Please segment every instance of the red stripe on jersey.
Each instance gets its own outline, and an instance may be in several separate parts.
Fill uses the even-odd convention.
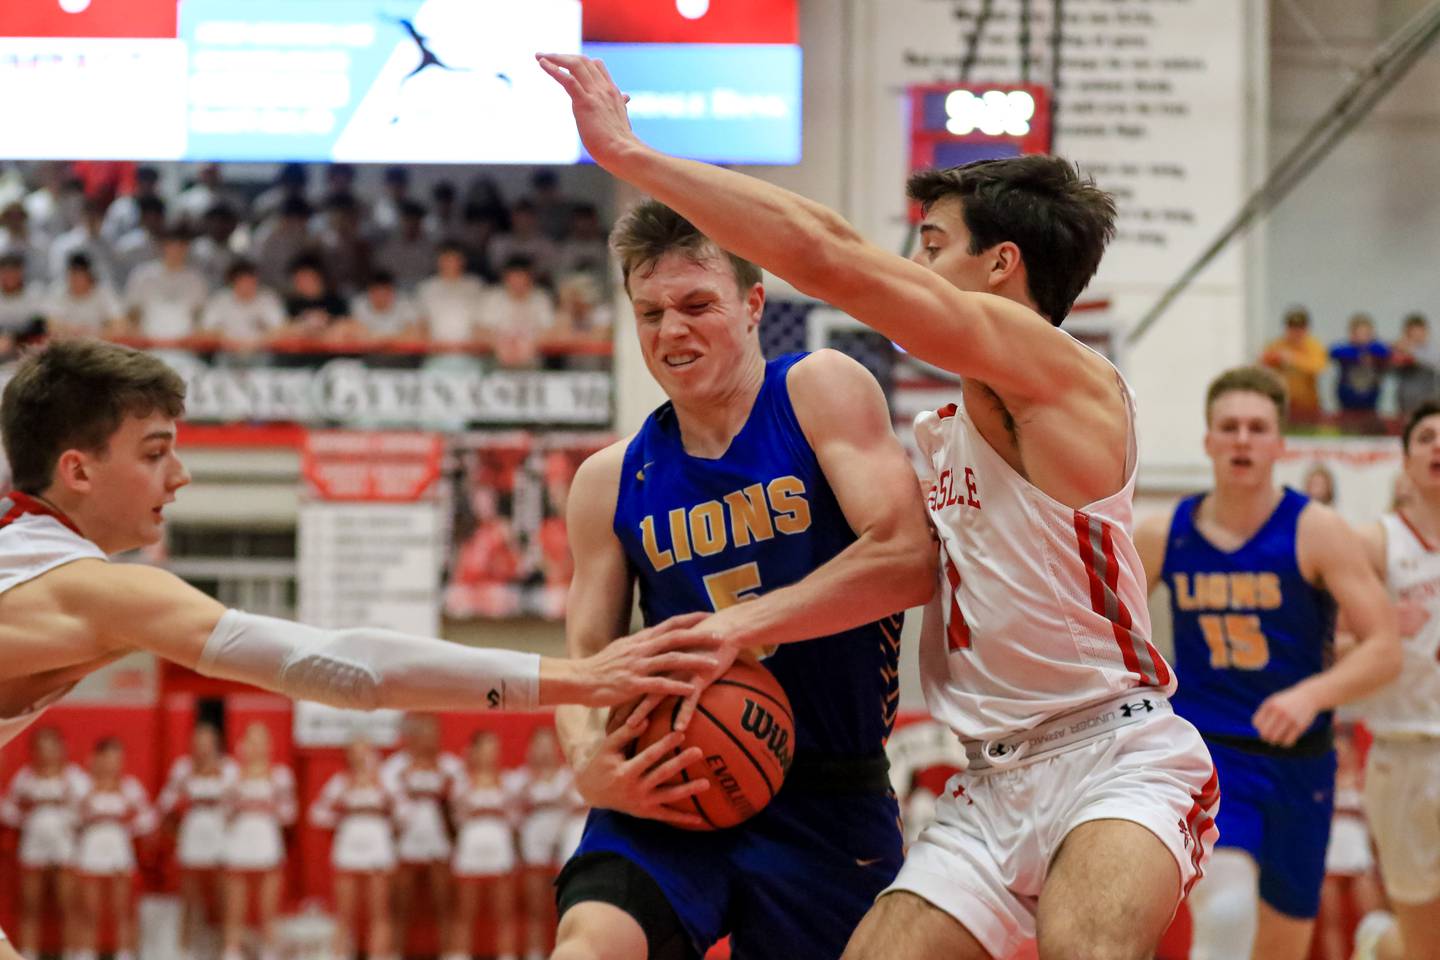
[[[1133,632],[1133,617],[1118,593],[1118,567],[1110,524],[1077,510],[1074,515],[1077,545],[1090,587],[1092,610],[1110,621],[1113,635],[1127,670],[1147,685],[1163,686],[1169,683],[1169,673],[1157,651],[1151,645]],[[1147,674],[1142,667],[1137,650],[1140,643],[1144,643],[1148,656],[1155,667],[1154,676]],[[1092,535],[1098,524],[1102,557],[1096,557]],[[1107,600],[1113,597],[1115,609],[1113,617],[1109,612]],[[1105,564],[1103,579],[1099,568],[1101,559]]]
[[[1419,530],[1405,514],[1403,511],[1397,510],[1396,515],[1417,541],[1426,552],[1435,553],[1436,549]]]
[[[947,630],[948,650],[953,651],[970,648],[971,644],[971,631],[966,622],[958,602],[958,597],[961,580],[960,574],[946,553],[941,559],[951,594],[949,625]]]
[[[1116,598],[1117,610],[1117,619],[1115,630],[1117,641],[1132,651],[1138,643],[1144,643],[1155,676],[1143,678],[1157,686],[1167,686],[1170,680],[1169,671],[1164,659],[1146,638],[1139,637],[1134,633],[1131,613],[1118,594],[1118,566],[1114,549],[1112,526],[1102,520],[1102,546],[1106,560],[1107,584]]]
[[[0,528],[7,526],[27,514],[51,516],[59,521],[77,535],[83,536],[80,530],[67,516],[40,500],[18,491],[12,491],[4,496],[14,504],[0,519]]]

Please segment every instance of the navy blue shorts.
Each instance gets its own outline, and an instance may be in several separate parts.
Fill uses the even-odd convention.
[[[736,960],[834,960],[840,956],[852,932],[878,895],[896,875],[904,857],[896,799],[888,792],[842,794],[785,789],[753,820],[737,828],[709,833],[687,831],[609,811],[592,811],[575,858],[597,853],[614,853],[634,863],[656,882],[700,955],[729,933]],[[561,876],[560,900],[565,901],[566,875]]]
[[[1306,919],[1316,917],[1325,870],[1325,859],[1332,819],[1336,760],[1333,752],[1317,757],[1275,757],[1261,756],[1206,739],[1217,771],[1223,799],[1215,822],[1219,830],[1218,848],[1238,848],[1250,854],[1259,866],[1261,899],[1278,911],[1292,917]]]

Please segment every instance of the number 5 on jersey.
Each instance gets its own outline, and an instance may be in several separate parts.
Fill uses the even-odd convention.
[[[1267,639],[1260,624],[1260,618],[1256,615],[1226,614],[1207,614],[1197,617],[1209,649],[1212,669],[1262,670],[1268,665],[1270,658]]]
[[[758,597],[762,584],[757,562],[751,562],[704,576],[704,582],[712,608],[718,611]],[[775,646],[765,646],[755,649],[756,655],[762,658],[774,652]]]

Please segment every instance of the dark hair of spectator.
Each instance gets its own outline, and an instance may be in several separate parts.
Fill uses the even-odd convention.
[[[472,201],[465,204],[461,211],[462,220],[466,223],[488,222],[498,229],[504,227],[504,219],[500,212],[490,206]]]
[[[190,231],[181,226],[175,226],[166,229],[161,234],[160,239],[163,244],[178,243],[188,244],[192,238]]]
[[[293,196],[285,199],[280,208],[280,214],[282,218],[308,220],[312,214],[312,207],[301,197]]]
[[[1429,399],[1420,404],[1407,418],[1402,434],[1402,448],[1408,455],[1412,435],[1422,421],[1432,416],[1440,415],[1440,399]]]
[[[234,220],[238,219],[236,212],[229,204],[221,202],[211,205],[204,213],[202,218],[208,221],[223,220]]]
[[[159,358],[124,346],[89,339],[55,340],[23,359],[0,399],[0,431],[16,489],[37,496],[49,489],[61,453],[73,448],[97,454],[106,450],[111,437],[128,416],[146,417],[158,412],[175,419],[184,414],[185,382]]]
[[[1367,326],[1374,330],[1374,321],[1368,313],[1360,312],[1352,314],[1349,320],[1347,326],[1348,331],[1353,334],[1362,326]]]
[[[384,181],[387,185],[400,186],[408,186],[410,179],[410,173],[407,167],[401,166],[390,166],[385,169],[383,177]]]
[[[461,255],[463,257],[468,256],[466,246],[456,239],[450,238],[444,240],[437,245],[436,250],[437,257],[441,255],[452,253]]]
[[[148,214],[153,214],[164,215],[166,210],[166,206],[165,202],[161,197],[155,196],[147,196],[139,198],[136,202],[137,209],[142,218]]]
[[[1406,315],[1403,320],[1402,328],[1407,331],[1416,327],[1428,328],[1428,320],[1424,315],[1418,312],[1413,312]]]
[[[135,179],[137,183],[145,183],[153,185],[159,182],[159,170],[153,166],[143,165],[136,168],[135,173]]]
[[[1257,366],[1241,366],[1224,371],[1211,382],[1206,392],[1205,409],[1206,419],[1208,424],[1214,403],[1224,395],[1235,392],[1251,392],[1265,396],[1274,403],[1279,421],[1283,424],[1287,410],[1287,395],[1283,381],[1268,369]]]
[[[535,171],[531,179],[531,186],[538,191],[544,191],[554,189],[559,186],[559,176],[552,170],[543,168]]]
[[[373,287],[393,287],[396,282],[394,273],[386,269],[376,269],[371,271],[368,281],[368,286]]]
[[[0,268],[7,268],[24,270],[26,264],[24,254],[13,250],[0,254]]]
[[[226,270],[225,279],[227,284],[231,284],[238,278],[245,276],[258,276],[258,270],[256,264],[249,260],[241,258],[233,261]]]
[[[579,219],[592,218],[598,220],[599,216],[598,208],[593,203],[585,202],[581,202],[573,205],[572,210],[572,218]]]
[[[1283,322],[1286,327],[1303,327],[1308,328],[1310,324],[1310,316],[1308,310],[1302,307],[1292,307],[1285,312]]]
[[[630,210],[616,225],[610,234],[610,247],[621,263],[623,284],[629,293],[628,279],[635,271],[648,272],[667,253],[678,253],[698,263],[723,254],[730,263],[741,297],[762,280],[761,270],[751,262],[722,250],[676,211],[655,200],[646,200]]]
[[[93,749],[95,754],[99,754],[123,751],[124,747],[123,742],[118,736],[110,735],[97,740]]]
[[[325,200],[324,206],[326,210],[348,213],[358,212],[359,204],[354,194],[348,191],[335,191],[328,195]]]
[[[938,201],[957,198],[970,236],[969,254],[977,255],[1007,240],[1017,245],[1025,264],[1028,290],[1039,312],[1059,327],[1096,271],[1105,248],[1114,235],[1116,212],[1113,198],[1066,160],[1047,155],[1031,155],[979,161],[959,166],[916,173],[907,181],[907,194],[927,213]]]
[[[277,173],[276,183],[283,186],[296,187],[304,187],[308,179],[306,167],[303,163],[291,162],[283,165]]]
[[[452,202],[456,199],[458,192],[456,187],[451,181],[440,181],[433,186],[431,190],[431,196],[437,203]]]
[[[326,169],[326,178],[329,180],[341,179],[353,183],[356,177],[356,169],[354,165],[347,163],[329,163]]]
[[[93,281],[94,277],[93,265],[90,256],[83,252],[75,252],[68,257],[66,265],[67,271],[84,271]]]
[[[532,275],[535,273],[535,263],[532,257],[521,254],[516,254],[507,258],[502,267],[502,272],[523,271]]]
[[[404,219],[415,220],[420,220],[424,218],[426,214],[426,209],[421,203],[408,199],[400,203],[398,208],[400,216]]]
[[[535,204],[527,199],[521,199],[514,204],[511,208],[511,215],[522,213],[534,215],[538,214]]]
[[[103,217],[108,208],[110,203],[110,198],[103,196],[87,196],[84,201],[82,207],[84,214],[88,216],[93,216],[97,218]]]
[[[324,263],[321,257],[311,252],[303,252],[292,258],[288,266],[288,273],[291,277],[303,271],[313,271],[320,275],[323,280],[327,277]]]

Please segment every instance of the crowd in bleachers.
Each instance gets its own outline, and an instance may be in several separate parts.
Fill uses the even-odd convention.
[[[312,189],[313,172],[298,164],[285,165],[265,188],[228,183],[219,164],[204,165],[189,185],[165,195],[160,171],[150,166],[50,163],[0,174],[0,361],[28,340],[45,336],[101,336],[157,345],[194,347],[252,356],[270,351],[420,354],[437,351],[489,352],[505,367],[532,367],[544,362],[544,344],[587,340],[608,342],[612,317],[608,301],[609,263],[605,227],[595,204],[567,197],[554,171],[537,169],[524,196],[509,200],[483,175],[463,187],[443,179],[417,197],[408,167],[387,168],[378,192],[360,189],[355,166],[331,163]]]
[[[298,854],[294,827],[302,823],[330,834],[334,932],[331,956],[353,956],[358,945],[371,957],[403,956],[418,892],[423,886],[442,957],[451,960],[472,956],[477,919],[493,929],[494,954],[504,958],[543,956],[553,924],[550,883],[578,842],[586,813],[550,726],[535,727],[522,767],[502,768],[499,735],[484,727],[475,733],[463,758],[441,750],[440,720],[432,715],[406,716],[399,748],[387,758],[362,738],[349,744],[342,768],[304,805],[291,767],[275,760],[265,724],[248,725],[229,757],[217,728],[201,722],[194,727],[189,752],[175,761],[157,798],[127,772],[123,745],[111,736],[96,742],[84,767],[69,761],[66,742],[56,728],[41,728],[30,740],[30,761],[12,777],[0,802],[0,825],[14,832],[13,856],[0,869],[20,878],[17,944],[27,957],[40,956],[45,913],[59,914],[64,960],[96,960],[98,931],[111,929],[115,960],[137,957],[135,894],[138,869],[163,856],[177,874],[182,911],[177,944],[184,960],[218,951],[223,960],[237,960],[253,940],[262,960],[278,957],[277,922],[287,861]],[[218,938],[206,936],[207,902],[218,901]]]
[[[1283,333],[1266,345],[1259,360],[1278,372],[1287,384],[1290,422],[1306,427],[1324,423],[1356,434],[1394,432],[1398,422],[1427,400],[1440,396],[1440,343],[1432,341],[1427,317],[1415,311],[1402,317],[1395,339],[1387,343],[1377,334],[1375,320],[1367,313],[1354,313],[1348,320],[1346,338],[1327,346],[1311,330],[1311,315],[1304,307],[1296,307],[1285,312]]]

